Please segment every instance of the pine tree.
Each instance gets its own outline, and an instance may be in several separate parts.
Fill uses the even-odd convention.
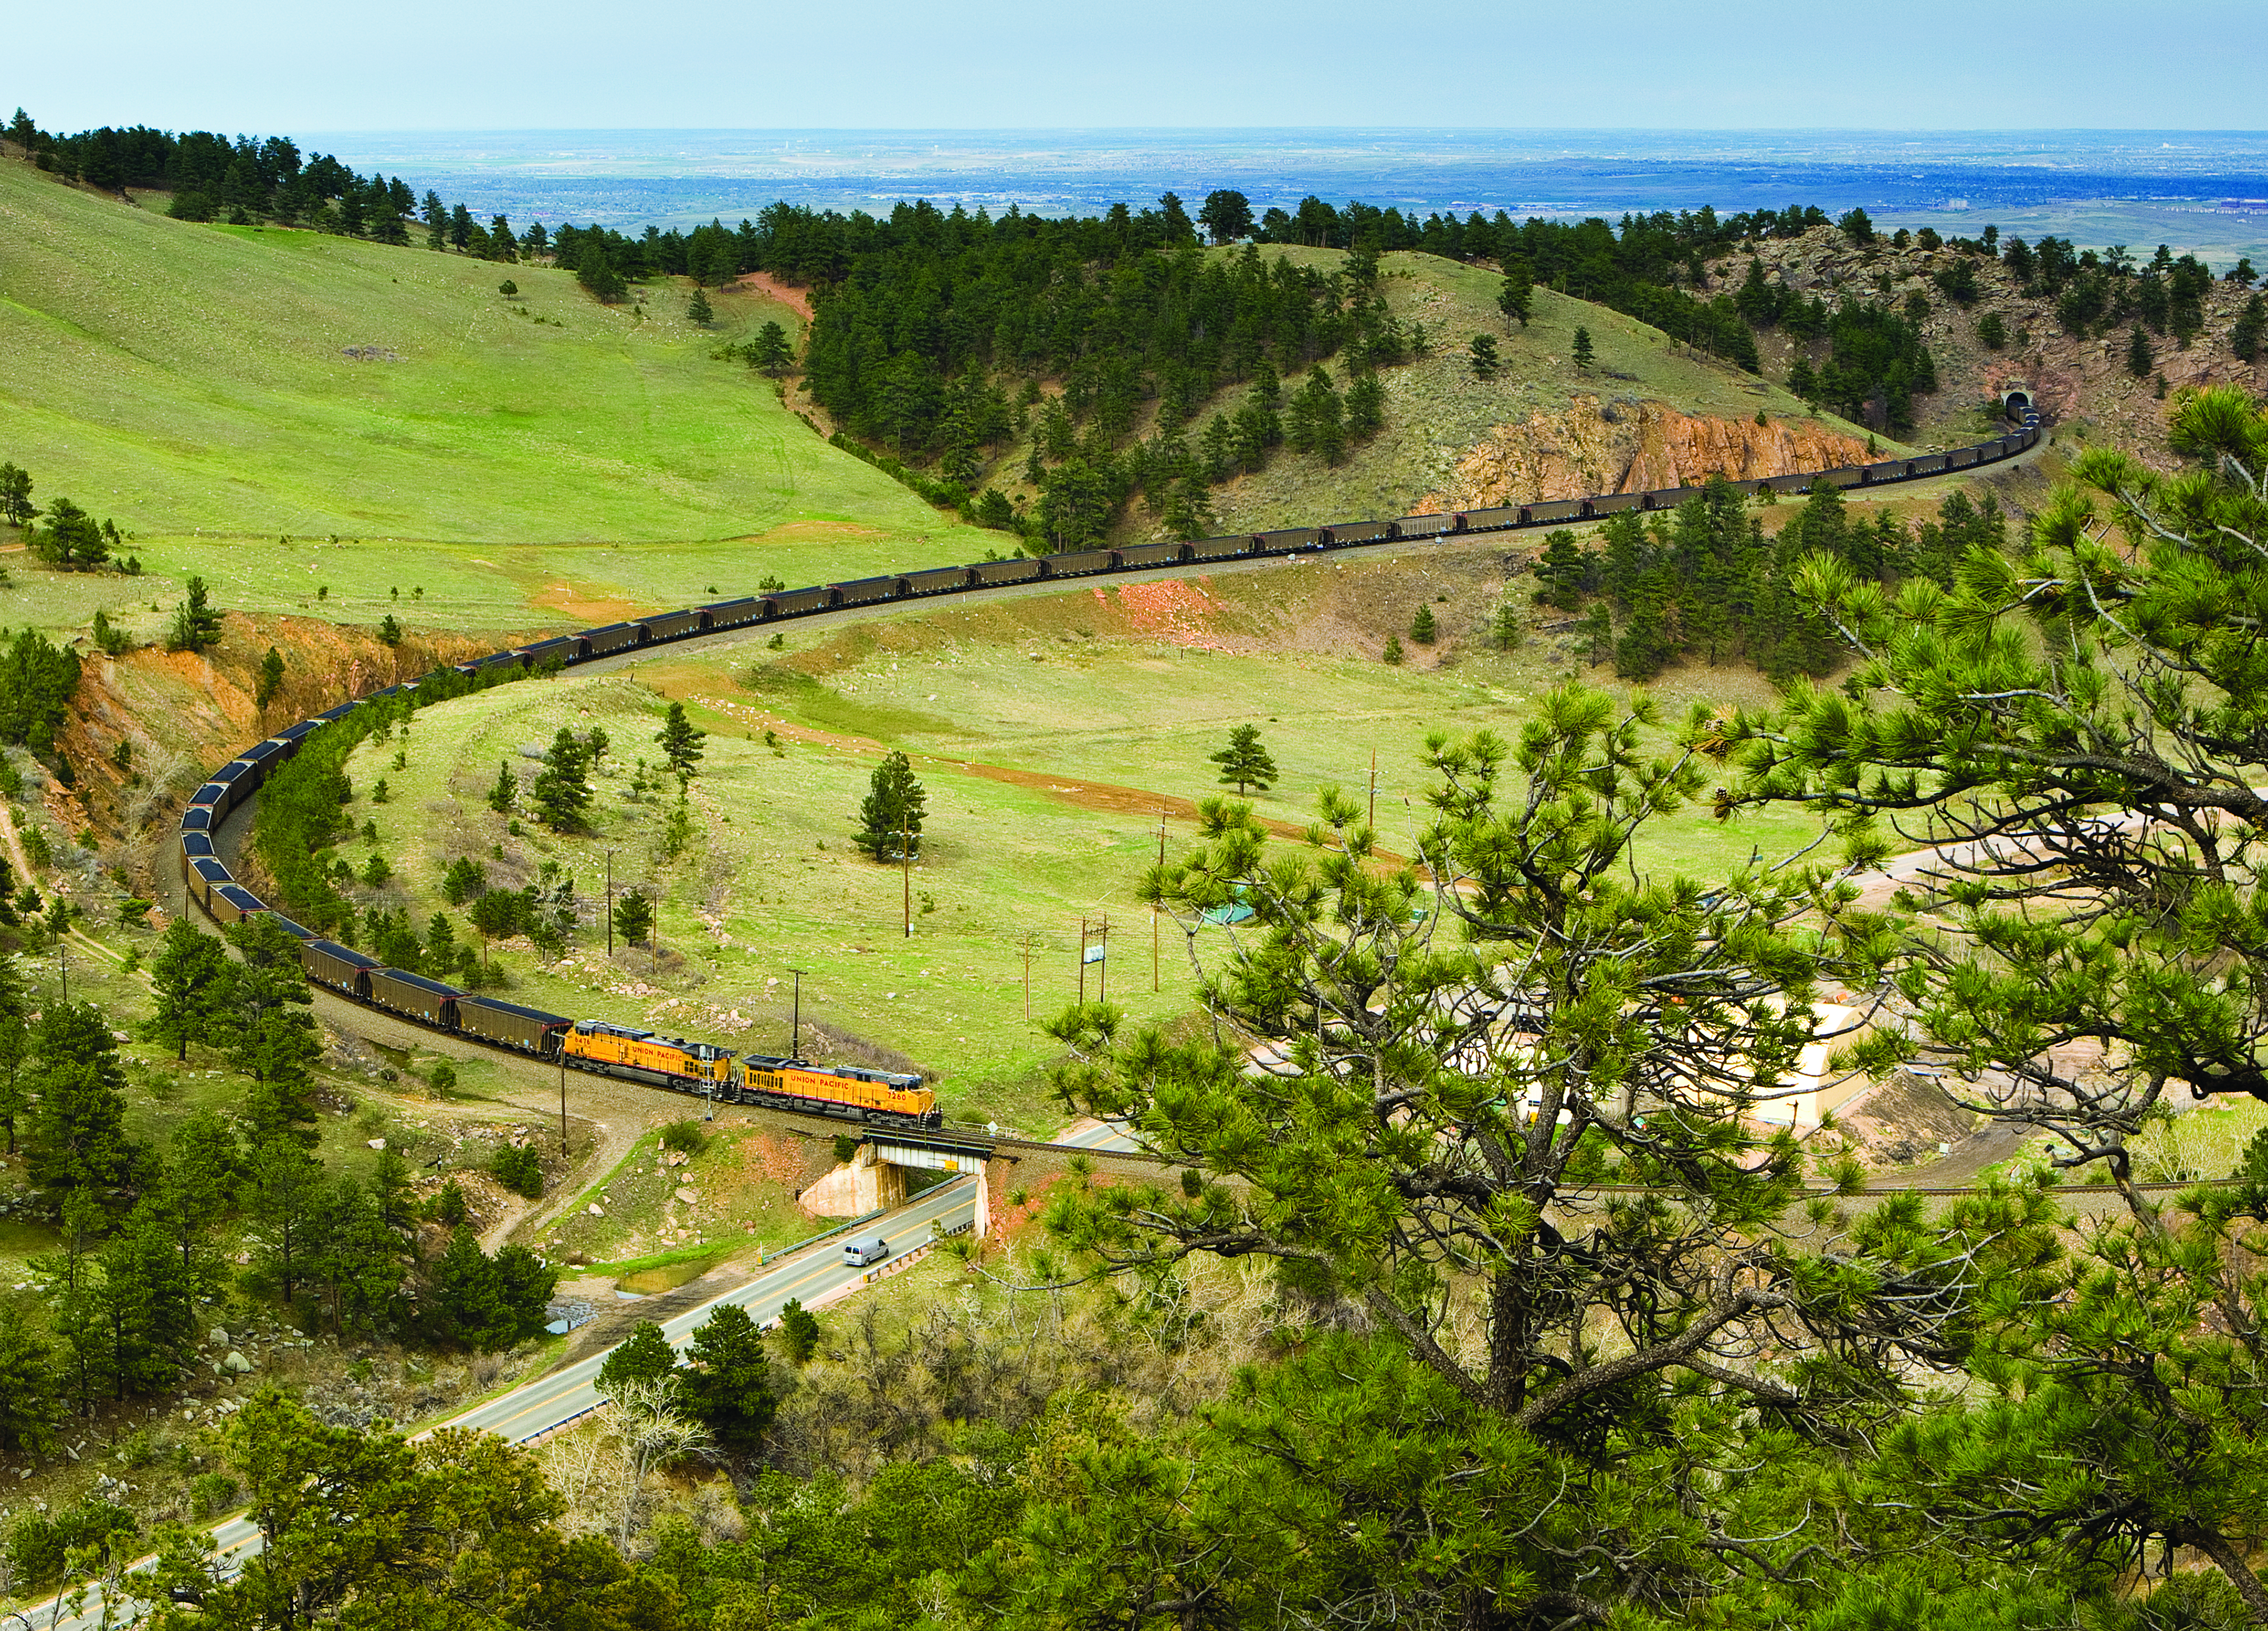
[[[18,527],[26,526],[40,513],[30,499],[33,481],[30,474],[11,462],[0,462],[0,519]]]
[[[1578,368],[1588,371],[1595,356],[1592,338],[1587,327],[1578,327],[1574,332],[1572,345],[1572,359]]]
[[[682,780],[695,775],[702,756],[706,732],[693,725],[681,702],[673,701],[668,707],[662,728],[653,739],[661,746],[673,772]]]
[[[1518,647],[1524,640],[1524,629],[1517,608],[1510,599],[1506,599],[1497,609],[1491,626],[1491,636],[1493,644],[1500,650],[1510,650]]]
[[[313,1268],[311,1261],[319,1243],[323,1220],[323,1169],[320,1163],[294,1139],[256,1140],[252,1145],[240,1199],[246,1216],[261,1226],[251,1278],[290,1307]]]
[[[818,1319],[801,1304],[799,1298],[791,1298],[781,1308],[779,1328],[783,1342],[792,1363],[799,1366],[805,1364],[814,1355],[821,1333]]]
[[[686,853],[691,846],[696,834],[696,825],[687,795],[681,791],[666,819],[661,838],[661,851],[666,861],[675,861]]]
[[[1509,322],[1515,319],[1523,331],[1530,320],[1532,306],[1532,278],[1525,261],[1517,261],[1505,275],[1497,299],[1498,305]]]
[[[28,1021],[29,1005],[23,974],[11,959],[0,958],[0,1129],[5,1129],[8,1157],[17,1154],[19,1123],[29,1108],[29,1100],[21,1069],[30,1053],[32,1035]],[[0,891],[4,893],[6,876],[5,863],[0,863]],[[0,892],[0,908],[5,907],[4,893]]]
[[[1413,618],[1410,632],[1410,638],[1414,643],[1429,646],[1434,643],[1437,635],[1437,622],[1430,605],[1421,604]]]
[[[685,1409],[705,1427],[722,1448],[745,1455],[756,1452],[777,1411],[761,1332],[742,1305],[723,1303],[694,1333],[687,1352],[688,1368],[679,1373],[674,1392]]]
[[[919,860],[927,795],[903,752],[892,751],[872,775],[869,793],[862,802],[858,813],[859,828],[854,838],[855,846],[877,862],[895,863],[905,858],[909,848],[913,859]]]
[[[499,813],[510,813],[518,792],[518,780],[508,761],[500,761],[499,775],[486,797],[490,807]]]
[[[29,1149],[29,1170],[35,1183],[51,1188],[116,1189],[128,1186],[142,1158],[126,1131],[122,1072],[117,1062],[116,1044],[106,1016],[88,1003],[57,1003],[46,1007],[32,1040],[37,1062],[26,1084],[38,1098]]]
[[[556,1275],[523,1246],[505,1245],[491,1259],[486,1257],[470,1230],[459,1226],[429,1275],[421,1304],[428,1327],[438,1341],[482,1351],[496,1351],[528,1339],[542,1331],[547,1304],[556,1286]]]
[[[1356,442],[1366,440],[1382,429],[1384,421],[1382,388],[1374,372],[1364,371],[1351,384],[1344,396],[1345,428],[1350,440]]]
[[[296,1141],[310,1149],[317,1142],[314,1065],[322,1054],[322,1043],[312,1010],[312,994],[297,940],[269,915],[262,913],[228,928],[227,939],[239,958],[229,968],[225,988],[228,1012],[227,1035],[236,1067],[254,1079],[245,1108],[258,1136],[265,1142]]]
[[[1543,585],[1535,596],[1538,602],[1572,612],[1580,608],[1590,575],[1595,565],[1595,557],[1581,548],[1572,529],[1559,528],[1546,536],[1545,547],[1533,570]]]
[[[698,325],[707,326],[713,320],[714,312],[703,289],[696,285],[688,304],[687,313],[688,320]]]
[[[652,930],[655,915],[653,902],[642,889],[633,886],[617,897],[614,906],[613,919],[615,933],[624,943],[634,945],[645,944]]]
[[[1613,650],[1614,641],[1609,610],[1602,601],[1590,606],[1576,631],[1588,662],[1594,666],[1604,660]]]
[[[531,797],[541,819],[555,831],[564,833],[583,830],[593,794],[587,779],[592,757],[587,748],[566,727],[561,727],[543,758],[542,768],[531,786]]]
[[[608,1355],[594,1379],[593,1387],[603,1395],[626,1383],[656,1385],[674,1389],[682,1380],[676,1352],[657,1324],[642,1320],[634,1326],[630,1334]]]
[[[1241,798],[1248,790],[1267,792],[1278,775],[1278,768],[1263,744],[1258,726],[1248,724],[1233,727],[1226,747],[1208,757],[1219,768],[1218,782],[1223,786],[1233,786]]]
[[[444,898],[451,906],[460,907],[482,895],[487,889],[485,870],[482,864],[469,856],[459,856],[444,874],[441,888]]]
[[[224,1033],[224,1016],[231,969],[220,940],[203,933],[187,919],[176,918],[169,924],[151,969],[155,1005],[149,1032],[158,1041],[174,1044],[177,1060],[185,1060],[188,1043],[213,1041]]]
[[[284,662],[276,647],[270,645],[262,660],[254,693],[255,709],[263,714],[280,694],[285,675]]]
[[[1398,635],[1389,634],[1381,653],[1381,661],[1389,665],[1402,665],[1405,660],[1405,653]]]
[[[784,330],[777,320],[768,320],[761,327],[755,340],[748,343],[747,354],[749,364],[775,378],[787,370],[793,361],[793,348]]]
[[[0,1300],[0,1454],[24,1460],[45,1452],[54,1443],[54,1433],[63,1414],[55,1358],[43,1335],[33,1328],[14,1300]]]
[[[2232,329],[2230,342],[2233,353],[2240,359],[2249,364],[2256,361],[2261,354],[2264,334],[2268,334],[2268,301],[2256,293],[2250,298]],[[0,506],[4,506],[6,500],[6,467],[0,467]]]
[[[1500,362],[1497,343],[1493,336],[1483,333],[1473,335],[1469,349],[1469,365],[1474,375],[1484,381],[1492,379],[1499,371]]]
[[[169,633],[169,649],[179,651],[202,652],[218,641],[222,627],[222,613],[210,606],[208,587],[201,576],[192,576],[188,582],[185,599],[177,605]]]
[[[2139,324],[2132,327],[2125,361],[2126,369],[2137,379],[2147,378],[2155,370],[2154,352],[2144,330]]]

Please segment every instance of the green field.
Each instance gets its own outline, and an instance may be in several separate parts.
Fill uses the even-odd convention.
[[[587,604],[680,602],[714,584],[732,593],[771,571],[799,584],[913,561],[974,559],[998,537],[962,528],[861,462],[825,445],[758,374],[710,353],[770,318],[796,327],[793,313],[758,296],[718,294],[717,323],[703,330],[683,317],[687,285],[655,286],[642,307],[601,308],[565,273],[284,230],[193,225],[67,187],[12,161],[0,168],[0,454],[34,473],[39,501],[61,493],[119,521],[154,569],[202,570],[232,605],[359,618],[394,588],[427,590],[418,616],[438,627],[493,628],[585,617]],[[354,360],[344,349],[372,346],[398,360]]]
[[[1189,843],[1193,801],[1219,791],[1207,760],[1235,723],[1258,723],[1283,774],[1255,803],[1264,817],[1301,827],[1325,784],[1365,794],[1375,751],[1381,843],[1405,855],[1425,813],[1423,741],[1429,730],[1516,731],[1535,696],[1571,672],[1546,636],[1498,655],[1476,635],[1505,585],[1501,548],[1472,547],[1413,560],[1268,569],[1198,580],[1037,595],[977,606],[928,608],[786,635],[776,650],[759,635],[642,660],[625,672],[515,684],[421,711],[409,742],[365,743],[350,764],[356,823],[372,819],[394,878],[360,900],[408,908],[421,927],[441,907],[439,878],[460,854],[482,861],[492,884],[518,887],[549,856],[571,867],[585,898],[600,893],[610,849],[615,882],[664,893],[663,944],[683,966],[620,947],[610,962],[595,921],[564,962],[547,969],[524,944],[502,954],[521,1001],[770,1052],[785,1047],[791,970],[805,970],[804,1013],[939,1073],[948,1114],[1043,1131],[1059,1122],[1039,1077],[1057,1047],[1024,1018],[1024,957],[1030,939],[1033,1019],[1046,1019],[1078,995],[1079,923],[1111,918],[1110,995],[1144,1021],[1187,1012],[1192,984],[1184,941],[1167,920],[1152,994],[1151,922],[1136,893],[1165,811],[1169,854]],[[566,839],[542,833],[521,809],[519,835],[484,801],[503,762],[527,786],[538,766],[525,754],[564,725],[609,735],[592,834]],[[851,849],[852,815],[885,747],[907,750],[931,795],[925,859],[913,875],[914,935],[902,934],[905,878]],[[702,839],[674,866],[655,858],[673,788],[631,800],[666,697],[684,700],[711,737],[691,797]],[[1812,831],[1800,814],[1719,823],[1697,807],[1645,841],[1641,862],[1720,872],[1757,849],[1784,854]],[[1445,640],[1402,668],[1379,663],[1370,636],[1341,621],[1350,603],[1396,624],[1439,593]],[[1692,669],[1659,688],[1672,725],[1692,696],[1754,698],[1760,683],[1741,671]],[[1140,626],[1190,604],[1211,608],[1174,639]],[[373,847],[357,840],[339,851],[359,871]],[[364,801],[382,775],[389,801]]]

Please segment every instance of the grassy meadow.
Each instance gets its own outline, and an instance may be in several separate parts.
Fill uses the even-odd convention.
[[[749,586],[768,571],[799,583],[911,561],[976,558],[996,537],[961,528],[876,471],[825,444],[752,370],[710,354],[772,319],[796,331],[794,312],[755,293],[719,292],[710,327],[686,320],[686,285],[655,285],[637,305],[601,308],[567,274],[292,231],[190,224],[81,191],[13,162],[0,165],[1,455],[33,472],[41,502],[60,493],[120,522],[155,571],[202,570],[232,606],[373,619],[391,588],[426,590],[418,616],[438,627],[494,628],[585,618],[585,605],[652,604]]]
[[[1060,1123],[1041,1077],[1056,1048],[1024,1016],[1025,954],[1031,949],[1032,1020],[1045,1020],[1078,995],[1079,922],[1111,918],[1110,994],[1138,1022],[1167,1022],[1189,1010],[1193,978],[1180,933],[1166,921],[1153,994],[1149,916],[1135,893],[1156,852],[1162,810],[1170,855],[1191,841],[1194,802],[1220,790],[1208,759],[1236,723],[1258,723],[1282,774],[1253,800],[1263,817],[1300,827],[1326,784],[1363,795],[1376,753],[1381,844],[1404,854],[1425,813],[1423,742],[1428,731],[1516,732],[1541,693],[1582,669],[1542,632],[1506,654],[1487,646],[1482,628],[1506,588],[1501,550],[1474,547],[1414,560],[1296,566],[895,613],[865,620],[646,658],[615,672],[523,682],[422,710],[407,741],[366,742],[350,765],[356,822],[374,820],[379,839],[342,845],[340,856],[359,872],[375,849],[395,875],[358,898],[431,918],[444,871],[460,854],[482,861],[493,885],[519,886],[549,857],[571,868],[585,899],[601,893],[609,849],[616,889],[639,885],[662,895],[662,959],[620,945],[609,961],[595,915],[565,960],[547,968],[523,945],[502,954],[518,999],[573,1015],[614,1018],[764,1052],[785,1046],[792,970],[804,969],[804,1015],[939,1073],[948,1114],[1039,1131]],[[485,804],[503,764],[527,787],[539,750],[561,726],[608,732],[592,833],[563,838]],[[880,754],[906,750],[930,794],[924,860],[912,874],[913,937],[902,933],[906,878],[852,849],[853,816]],[[1638,863],[1713,872],[1798,846],[1813,830],[1800,814],[1718,822],[1696,807],[1646,839]],[[711,738],[690,796],[699,838],[674,864],[659,855],[674,783],[633,796],[667,699],[682,700]],[[1656,691],[1673,729],[1690,699],[1761,696],[1760,681],[1737,670],[1673,673]],[[1377,660],[1385,628],[1406,626],[1419,600],[1437,605],[1443,640],[1398,667]],[[1200,949],[1219,951],[1223,931],[1205,929]],[[381,775],[388,801],[367,803]]]

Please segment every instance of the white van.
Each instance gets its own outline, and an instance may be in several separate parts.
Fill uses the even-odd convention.
[[[856,1267],[864,1267],[887,1258],[890,1253],[887,1241],[879,1237],[862,1240],[855,1240],[845,1245],[843,1250],[845,1265]]]

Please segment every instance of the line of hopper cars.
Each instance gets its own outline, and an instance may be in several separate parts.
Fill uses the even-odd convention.
[[[1683,488],[1184,540],[1173,540],[933,569],[748,596],[595,628],[487,655],[456,666],[467,675],[501,666],[573,665],[674,641],[848,607],[1032,583],[1358,546],[1566,524],[1630,511],[1673,510],[1704,489]],[[300,942],[310,977],[335,991],[418,1023],[537,1057],[732,1102],[764,1103],[887,1123],[937,1126],[935,1098],[916,1077],[869,1070],[816,1069],[796,1060],[744,1055],[598,1021],[549,1015],[395,970],[276,916]],[[270,909],[232,875],[213,848],[218,827],[317,731],[362,704],[356,701],[287,727],[222,768],[193,796],[180,821],[179,863],[189,895],[217,920],[230,923]],[[1820,479],[1845,489],[1920,479],[1996,463],[2031,448],[2042,434],[2038,413],[2029,408],[2012,434],[1944,452],[1731,484],[1740,492],[1803,493]],[[413,680],[373,694],[378,699],[417,690]]]

